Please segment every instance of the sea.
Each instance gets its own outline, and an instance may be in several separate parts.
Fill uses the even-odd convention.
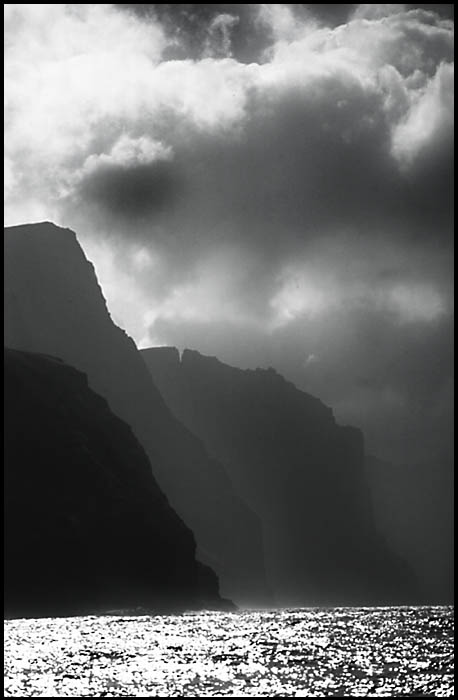
[[[430,607],[319,608],[267,610],[243,610],[236,612],[205,611],[173,615],[112,616],[5,620],[5,697],[370,697],[425,696],[450,697],[454,695],[454,662],[453,651],[454,607]]]

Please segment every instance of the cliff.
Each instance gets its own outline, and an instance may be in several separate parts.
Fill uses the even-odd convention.
[[[211,570],[196,561],[194,536],[172,509],[153,478],[147,456],[128,426],[110,411],[106,401],[89,389],[86,376],[52,357],[5,349],[4,361],[5,399],[5,450],[4,455],[5,505],[5,612],[7,616],[42,616],[102,612],[115,608],[144,608],[157,611],[221,606],[217,578]]]
[[[427,460],[422,462],[394,464],[371,456],[366,457],[366,469],[373,496],[375,518],[390,545],[397,552],[411,562],[419,579],[425,582],[425,594],[428,604],[452,604],[454,600],[454,542],[453,531],[454,509],[454,493],[453,456],[439,453],[436,460]]]
[[[214,459],[210,459],[201,441],[192,435],[172,414],[161,397],[132,339],[111,320],[92,265],[85,257],[74,232],[48,223],[6,228],[5,233],[5,345],[11,348],[56,356],[87,375],[90,388],[106,399],[112,412],[128,424],[148,455],[154,475],[173,507],[197,538],[197,558],[213,568],[219,577],[221,594],[242,604],[267,601],[261,527],[258,518],[235,492],[230,480],[221,465]]]
[[[176,348],[153,348],[141,351],[143,358],[163,396],[174,413],[191,431],[203,440],[209,453],[224,465],[239,493],[260,517],[263,524],[267,572],[278,602],[285,605],[328,604],[376,604],[414,602],[418,597],[414,577],[401,559],[391,552],[376,530],[364,464],[363,437],[357,429],[337,425],[331,410],[315,398],[300,391],[273,370],[240,370],[186,349],[180,358]]]

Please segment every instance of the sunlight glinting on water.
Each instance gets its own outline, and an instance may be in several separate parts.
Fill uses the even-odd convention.
[[[354,608],[289,610],[228,613],[208,612],[163,616],[120,617],[116,616],[6,621],[5,626],[5,695],[11,697],[66,697],[171,696],[198,697],[225,696],[258,697],[262,696],[315,697],[342,695],[365,697],[404,695],[453,696],[453,607],[412,608]]]

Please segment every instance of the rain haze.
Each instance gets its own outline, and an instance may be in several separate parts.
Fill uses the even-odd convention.
[[[129,695],[204,696],[453,696],[453,341],[454,5],[441,4],[5,4],[5,322],[5,694],[12,697]]]

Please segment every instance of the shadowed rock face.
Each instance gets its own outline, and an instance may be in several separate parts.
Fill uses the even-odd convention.
[[[156,610],[222,606],[215,573],[195,560],[195,542],[192,534],[172,509],[153,478],[147,456],[128,426],[111,412],[106,401],[89,389],[86,376],[54,358],[5,349],[4,364],[5,386],[5,606],[6,616],[73,614],[140,606]]]
[[[194,351],[185,350],[180,358],[176,348],[153,348],[142,351],[142,356],[163,396],[174,413],[189,429],[203,440],[210,454],[223,464],[238,490],[261,518],[264,530],[267,570],[278,602],[282,604],[367,604],[412,602],[418,599],[415,582],[407,566],[391,552],[376,532],[364,469],[363,440],[359,429],[337,426],[331,410],[318,400],[298,390],[273,370],[245,371],[227,366],[215,358],[205,357]]]
[[[404,464],[393,464],[370,456],[366,456],[366,469],[372,489],[376,520],[393,549],[410,560],[420,580],[425,582],[427,602],[433,604],[452,604],[454,599],[454,578],[453,565],[454,561],[453,512],[454,507],[453,476],[453,457],[448,454],[439,454],[436,461],[428,460],[422,463]]]
[[[86,259],[74,233],[48,223],[5,228],[5,345],[11,348],[56,356],[87,375],[90,388],[105,398],[114,414],[129,424],[147,454],[155,477],[175,510],[194,533],[197,543],[197,558],[215,570],[219,578],[221,593],[241,604],[267,601],[260,521],[235,492],[225,471],[215,459],[210,459],[201,441],[192,435],[171,413],[157,389],[132,339],[111,320],[92,266]]]

